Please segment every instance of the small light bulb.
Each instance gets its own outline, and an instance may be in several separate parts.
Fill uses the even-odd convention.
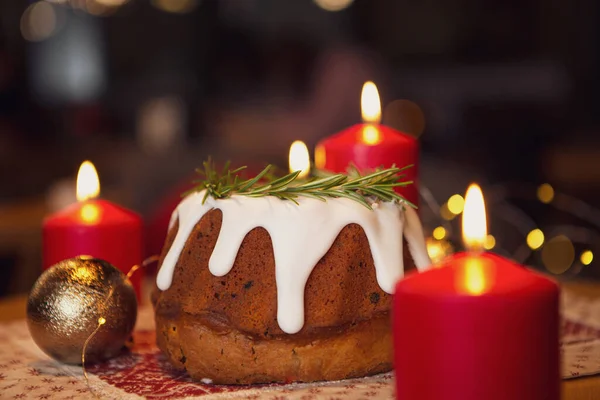
[[[532,250],[536,250],[540,248],[543,244],[545,239],[544,236],[543,232],[539,229],[536,228],[529,232],[526,239],[527,244]]]
[[[445,204],[440,207],[440,216],[445,220],[450,221],[454,219],[457,215],[453,213],[449,210],[448,205],[446,202]]]
[[[586,250],[582,252],[580,256],[580,260],[583,265],[589,265],[593,260],[593,252],[590,250]]]
[[[496,243],[495,237],[493,235],[489,234],[488,234],[484,242],[484,248],[487,250],[491,250],[495,247]]]
[[[437,240],[441,240],[445,238],[446,234],[446,229],[440,225],[433,230],[432,236]]]
[[[549,184],[547,183],[543,183],[545,184],[540,185],[537,190],[537,196],[540,201],[547,204],[551,202],[553,200],[554,196],[554,191],[553,187]]]
[[[452,196],[451,196],[448,201],[448,208],[450,212],[456,215],[457,215],[463,212],[465,200],[464,199],[460,194],[456,194]]]

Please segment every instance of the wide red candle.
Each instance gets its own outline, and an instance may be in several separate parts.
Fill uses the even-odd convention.
[[[414,204],[418,204],[418,163],[419,147],[417,139],[407,134],[386,126],[379,124],[380,112],[379,98],[376,87],[371,82],[367,82],[363,88],[361,99],[363,118],[365,123],[352,126],[319,142],[315,151],[316,167],[334,172],[346,172],[349,165],[353,164],[360,170],[372,170],[378,167],[388,168],[394,165],[401,168],[412,164],[412,167],[403,171],[406,181],[413,181],[413,184],[397,188],[397,192]]]
[[[559,288],[554,282],[515,263],[491,253],[478,255],[462,253],[454,256],[439,268],[408,276],[397,284],[393,302],[394,356],[398,399],[444,400],[559,400]]]
[[[142,263],[142,221],[139,215],[127,209],[105,200],[95,199],[89,199],[73,204],[64,209],[45,218],[43,225],[43,268],[47,269],[59,261],[81,255],[87,255],[106,260],[121,270],[126,274],[133,266]],[[138,270],[131,279],[139,300],[142,270]]]

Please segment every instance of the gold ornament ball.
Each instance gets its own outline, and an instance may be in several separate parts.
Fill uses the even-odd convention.
[[[108,359],[118,354],[133,331],[137,315],[137,299],[132,285],[123,273],[108,262],[90,257],[81,256],[59,262],[43,273],[35,283],[29,295],[27,306],[27,320],[30,333],[35,342],[46,354],[59,361],[71,364],[81,364],[83,347],[85,342],[98,326],[101,316],[105,321],[88,345],[85,356],[86,362],[96,362]]]

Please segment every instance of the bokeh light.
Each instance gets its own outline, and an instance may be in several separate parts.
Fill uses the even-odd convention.
[[[450,255],[455,251],[449,241],[445,240],[436,240],[432,238],[428,237],[426,240],[426,245],[428,254],[434,266],[439,264]]]
[[[183,100],[177,96],[163,96],[147,100],[140,108],[138,112],[137,133],[137,139],[142,149],[149,154],[165,154],[172,150],[174,146],[182,141],[185,129],[186,112]]]
[[[433,231],[432,236],[437,240],[441,240],[445,238],[447,233],[445,228],[441,226],[437,226]]]
[[[121,4],[117,5],[110,5],[103,3],[103,0],[86,0],[85,5],[85,11],[92,15],[99,16],[107,16],[115,13],[118,9]]]
[[[181,14],[189,12],[196,8],[198,4],[198,0],[152,0],[151,2],[153,6],[165,12]]]
[[[542,250],[542,262],[547,270],[554,274],[561,274],[567,271],[573,263],[575,255],[575,252],[573,244],[566,235],[559,235],[554,237],[548,241]]]
[[[545,184],[540,185],[537,190],[537,196],[539,200],[543,203],[547,204],[551,202],[553,200],[554,196],[554,191],[553,187],[549,184],[547,183],[543,183]]]
[[[593,260],[593,252],[590,250],[586,250],[582,252],[580,256],[580,260],[583,265],[589,265]]]
[[[444,203],[440,208],[440,216],[445,220],[450,221],[454,219],[457,215],[453,213],[449,210],[448,203]]]
[[[420,137],[425,128],[425,117],[421,108],[415,103],[408,100],[399,99],[401,100],[395,100],[384,107],[382,119],[384,124],[415,137]]]
[[[121,6],[127,2],[129,0],[93,0],[97,3],[104,6],[111,7],[117,7]]]
[[[457,215],[463,212],[465,200],[464,199],[460,194],[455,194],[448,199],[447,206],[450,212],[456,215]]]
[[[45,2],[37,2],[30,5],[24,12],[20,21],[20,27],[23,38],[29,41],[36,42],[45,40],[52,36],[56,29],[57,25],[57,18],[56,13],[52,4]]]
[[[533,250],[539,249],[543,244],[545,239],[544,236],[543,232],[539,229],[536,228],[529,232],[526,238],[527,245]]]
[[[345,9],[350,6],[353,2],[353,0],[313,0],[317,5],[324,10],[334,12],[340,11]]]
[[[488,234],[484,242],[484,247],[486,250],[490,250],[494,248],[496,244],[496,240],[494,236],[490,234]]]

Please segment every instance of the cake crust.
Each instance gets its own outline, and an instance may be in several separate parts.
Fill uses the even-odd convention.
[[[392,362],[391,333],[389,326],[389,312],[379,314],[368,320],[345,326],[313,338],[280,337],[276,339],[266,339],[249,335],[226,326],[219,328],[210,323],[206,324],[197,316],[182,314],[176,319],[169,319],[164,316],[157,316],[157,344],[177,369],[185,369],[196,380],[210,379],[214,384],[249,384],[273,382],[307,382],[327,380],[337,380],[370,375],[390,371]]]

